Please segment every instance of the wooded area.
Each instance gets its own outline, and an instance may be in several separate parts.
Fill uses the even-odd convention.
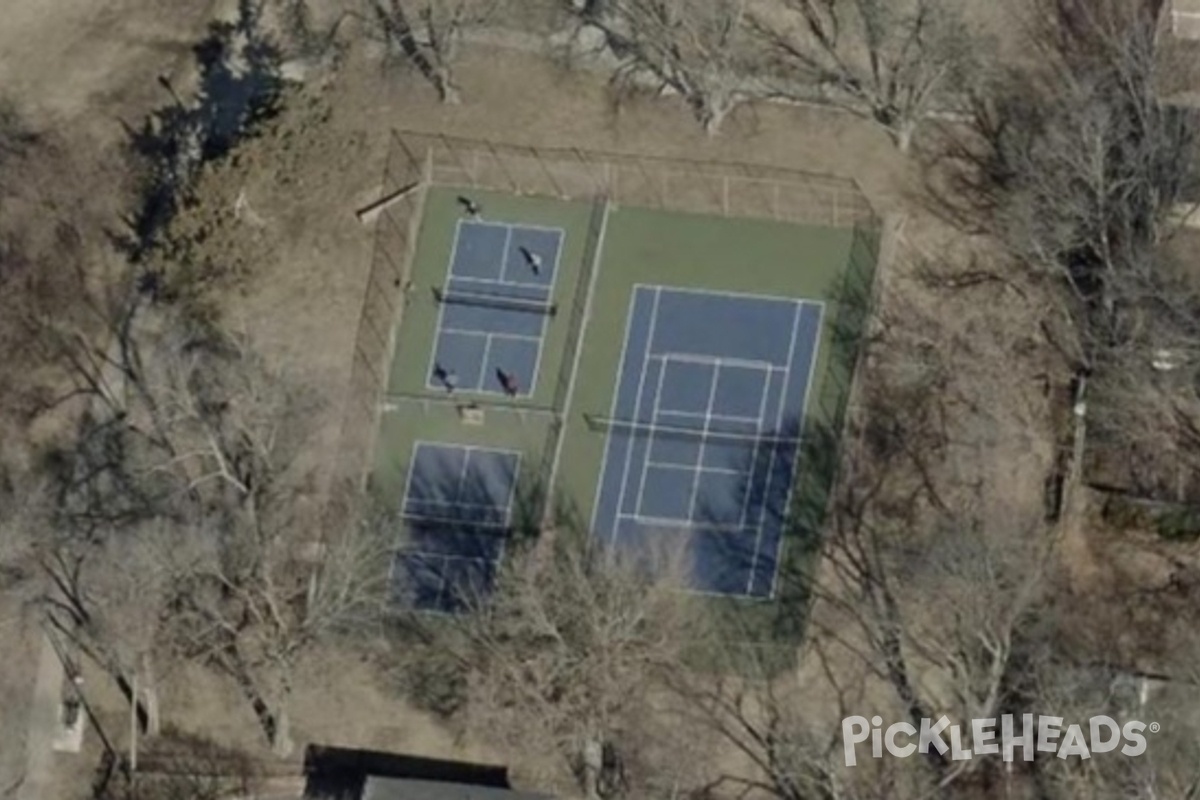
[[[548,0],[541,12],[564,70],[603,69],[615,102],[668,94],[660,113],[689,113],[710,136],[730,136],[730,121],[764,103],[818,103],[868,120],[889,137],[918,178],[904,196],[911,215],[955,243],[936,253],[903,251],[911,278],[889,279],[871,316],[859,389],[842,437],[844,460],[795,622],[803,641],[761,642],[740,620],[681,591],[674,553],[661,553],[655,571],[611,557],[580,525],[559,527],[509,554],[494,592],[451,617],[410,614],[390,606],[389,572],[401,523],[397,509],[375,509],[356,485],[333,479],[312,421],[339,398],[320,395],[262,349],[220,306],[234,281],[193,257],[169,219],[116,262],[94,258],[83,225],[119,218],[72,195],[78,163],[53,130],[33,130],[13,105],[0,111],[0,431],[8,442],[0,466],[0,593],[30,614],[67,653],[99,670],[128,704],[146,741],[166,736],[172,701],[160,678],[195,666],[229,683],[247,705],[273,755],[295,754],[290,721],[298,670],[337,650],[379,669],[398,698],[490,747],[546,790],[592,798],[1081,798],[1200,797],[1200,636],[1194,625],[1200,578],[1192,530],[1168,552],[1172,577],[1162,586],[1126,586],[1103,603],[1078,591],[1061,559],[1071,497],[1046,516],[1002,505],[980,471],[961,470],[965,455],[988,459],[1002,431],[997,417],[1027,411],[988,407],[991,384],[968,385],[980,374],[999,382],[1028,337],[1045,344],[1043,401],[1061,412],[1043,445],[1056,453],[1076,432],[1137,464],[1148,492],[1199,515],[1198,497],[1171,488],[1194,483],[1200,460],[1200,296],[1185,218],[1200,197],[1200,116],[1160,97],[1164,71],[1173,69],[1159,6],[1137,0],[1051,0],[1019,16],[1024,57],[1005,60],[952,0]],[[346,52],[365,41],[382,52],[385,82],[410,69],[447,105],[473,102],[455,67],[478,34],[504,28],[517,12],[503,0],[363,0],[318,24],[305,0],[279,0],[266,6],[279,54],[335,72]],[[1101,713],[1163,726],[1141,758],[957,760],[944,753],[843,764],[842,718],[879,713],[888,721],[967,720],[1042,712],[1081,722]],[[1017,297],[1039,329],[1001,331],[1011,348],[982,365],[970,341],[985,327],[955,328],[954,314],[982,314]],[[130,170],[147,185],[157,167],[203,150],[202,133],[184,124],[177,140],[156,141],[167,162],[130,153]],[[211,798],[229,789],[209,783],[140,790],[128,781],[126,797]],[[198,164],[174,189],[173,207],[197,205]],[[244,56],[258,39],[233,26],[217,39]],[[49,418],[53,433],[28,446],[24,431]],[[25,731],[3,728],[0,749],[21,740]],[[1049,398],[1053,388],[1082,385],[1080,396]]]

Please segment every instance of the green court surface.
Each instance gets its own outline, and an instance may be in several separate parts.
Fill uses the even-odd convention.
[[[566,233],[552,296],[561,310],[547,325],[538,379],[531,397],[513,399],[456,393],[454,399],[427,387],[440,309],[431,290],[445,282],[457,224],[462,215],[455,188],[428,189],[411,271],[412,286],[395,343],[374,460],[373,485],[386,504],[397,508],[404,495],[407,466],[416,442],[425,441],[519,450],[523,453],[517,495],[529,527],[535,527],[549,476],[555,479],[549,490],[559,522],[585,526],[592,517],[607,436],[589,427],[585,414],[606,415],[612,406],[635,285],[648,284],[819,301],[825,305],[802,431],[801,453],[774,603],[760,601],[734,604],[757,607],[754,629],[790,615],[779,611],[805,603],[799,577],[814,546],[827,493],[836,468],[838,437],[876,265],[878,231],[610,206],[600,226],[593,200],[569,201],[471,190],[471,197],[483,203],[487,220],[562,228]],[[484,416],[482,424],[464,424],[454,401],[478,401]]]
[[[445,285],[457,223],[464,215],[457,198],[462,192],[446,188],[431,188],[427,194],[411,272],[412,285],[402,324],[397,333],[388,384],[388,394],[425,394],[437,328],[439,305],[433,297],[433,288]],[[571,202],[472,190],[469,195],[484,207],[486,219],[562,228],[566,234],[552,298],[567,306],[575,294],[593,204],[589,201]],[[545,340],[535,392],[527,404],[548,407],[553,397],[558,376],[564,366],[562,358],[566,335],[563,324],[552,320]]]
[[[597,477],[605,443],[605,435],[588,430],[582,414],[605,414],[611,406],[634,285],[642,283],[821,300],[833,299],[839,290],[853,241],[852,230],[801,226],[785,223],[703,216],[653,210],[621,208],[610,212],[591,308],[590,322],[585,332],[572,409],[568,413],[558,492],[574,500],[584,519],[591,519]],[[818,351],[817,378],[826,374],[831,326],[826,325]]]
[[[553,431],[550,416],[507,409],[485,409],[484,424],[479,426],[464,424],[455,405],[437,398],[427,401],[405,399],[386,406],[382,414],[372,477],[372,487],[389,506],[398,509],[405,493],[409,462],[415,445],[419,442],[465,445],[517,451],[522,453],[513,518],[515,528],[529,533],[539,525],[544,495],[540,477],[548,459],[552,457]]]
[[[792,502],[792,518],[786,527],[775,604],[725,598],[712,600],[715,604],[738,606],[738,626],[760,631],[769,627],[782,637],[800,635],[788,627],[804,615],[791,613],[807,601],[801,588],[837,463],[836,453],[857,343],[876,263],[877,235],[848,228],[809,226],[765,220],[736,219],[636,208],[610,210],[592,299],[589,322],[583,338],[572,405],[566,414],[561,457],[555,494],[576,524],[586,524],[592,517],[606,441],[605,433],[590,429],[584,414],[606,414],[612,404],[634,287],[641,283],[822,301],[824,313],[807,413],[802,426],[802,450]]]

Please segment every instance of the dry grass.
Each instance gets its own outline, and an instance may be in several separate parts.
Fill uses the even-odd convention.
[[[465,103],[454,108],[438,104],[432,90],[415,75],[380,75],[378,53],[361,44],[329,85],[298,89],[280,118],[202,178],[198,205],[178,220],[177,231],[199,237],[198,252],[230,278],[219,291],[221,307],[234,326],[244,328],[266,355],[327,399],[310,456],[316,461],[334,451],[372,246],[372,230],[361,227],[352,212],[378,194],[389,128],[400,127],[517,142],[763,163],[855,177],[881,211],[909,214],[902,251],[885,276],[884,305],[902,325],[895,330],[897,351],[918,346],[946,376],[944,423],[950,445],[936,465],[937,478],[956,502],[983,516],[1009,513],[1032,518],[1041,512],[1041,482],[1052,458],[1050,404],[1037,377],[1055,368],[1036,332],[1040,306],[999,284],[955,291],[930,289],[918,276],[933,253],[950,269],[976,248],[930,221],[914,201],[915,170],[876,127],[848,115],[819,109],[765,105],[740,110],[715,139],[703,136],[685,109],[671,99],[635,98],[614,109],[601,75],[563,72],[542,57],[514,51],[471,50],[459,72]],[[52,72],[46,60],[29,52],[32,76],[16,83],[18,91],[45,98],[43,118],[82,118],[79,147],[97,159],[111,152],[113,115],[136,118],[163,99],[151,87],[156,69],[182,75],[188,70],[173,49],[199,29],[188,11],[169,32],[141,29],[145,41],[117,60],[112,48],[131,45],[128,30],[114,28],[114,19],[149,17],[132,0],[112,1],[79,24],[94,35],[70,69],[85,70],[88,54],[109,83],[101,90],[85,81],[47,91]],[[297,741],[406,750],[427,755],[493,758],[482,742],[460,741],[435,720],[408,707],[372,666],[344,653],[326,653],[307,664],[296,687],[293,723]],[[164,719],[226,741],[259,749],[254,722],[230,685],[192,667],[163,677]],[[102,242],[88,244],[98,259],[111,257]],[[67,26],[49,15],[38,30]],[[110,197],[109,215],[129,197]],[[240,197],[254,213],[234,214]],[[13,74],[8,60],[0,62],[0,78]],[[115,104],[109,110],[96,104],[106,96]]]

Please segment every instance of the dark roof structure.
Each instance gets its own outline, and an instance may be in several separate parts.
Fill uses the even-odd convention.
[[[310,745],[305,758],[307,781],[305,796],[314,800],[552,800],[551,796],[512,789],[506,767],[427,758],[377,751]]]
[[[361,800],[550,800],[549,796],[502,788],[412,779],[371,777],[367,780]]]

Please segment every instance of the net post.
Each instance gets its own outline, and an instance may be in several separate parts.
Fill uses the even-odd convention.
[[[729,216],[729,206],[730,180],[728,174],[722,175],[722,207],[723,215],[727,217]]]

